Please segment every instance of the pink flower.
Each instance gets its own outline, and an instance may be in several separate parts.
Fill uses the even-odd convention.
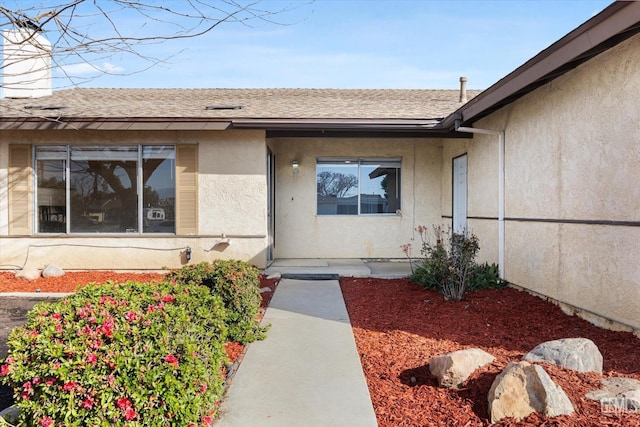
[[[138,316],[136,312],[134,311],[130,311],[125,314],[125,319],[130,322],[135,322],[137,319],[138,321]]]
[[[121,409],[125,409],[131,407],[132,405],[131,401],[128,399],[123,397],[123,398],[118,399],[116,402],[118,408]]]
[[[46,416],[39,420],[39,423],[41,427],[49,427],[53,425],[53,421],[50,417]]]
[[[134,409],[132,407],[132,402],[127,398],[121,398],[116,401],[116,403],[118,408],[124,411],[124,416],[126,420],[131,420],[136,417],[136,413]]]
[[[63,328],[61,324],[59,323],[57,323],[55,327],[57,333],[61,333],[63,332]]]
[[[33,390],[31,382],[27,381],[23,386],[23,390],[21,393],[21,398],[25,400],[29,400],[31,395],[33,394]]]
[[[93,398],[92,397],[88,397],[83,401],[82,406],[85,409],[92,409],[93,406],[95,402]]]
[[[0,376],[4,376],[8,375],[10,371],[9,366],[8,364],[2,364],[4,365],[0,365]]]
[[[203,423],[203,425],[208,426],[212,423],[213,420],[211,416],[204,416],[202,421]]]
[[[95,364],[97,361],[97,355],[94,353],[89,353],[86,358],[86,362],[91,365]]]
[[[166,303],[169,303],[174,302],[175,298],[173,295],[165,295],[162,297],[162,301]]]
[[[33,385],[38,385],[41,381],[41,379],[37,377],[36,377],[31,380]]]
[[[170,354],[164,357],[165,362],[171,365],[175,368],[178,368],[179,364],[179,362],[177,358],[172,354]]]
[[[102,333],[103,334],[108,337],[111,337],[113,334],[113,329],[115,325],[113,318],[109,318],[104,321],[103,325],[99,328]]]
[[[78,383],[74,381],[72,381],[65,383],[63,386],[63,390],[66,391],[72,391],[78,384]]]
[[[129,407],[124,410],[124,414],[125,420],[131,420],[135,418],[136,417],[136,413],[134,409],[130,407]]]
[[[54,313],[51,317],[55,319],[59,319],[58,320],[62,318],[60,317],[62,317],[60,313]]]
[[[49,386],[53,385],[56,381],[56,379],[52,377],[52,378],[47,379],[45,383],[45,384]]]

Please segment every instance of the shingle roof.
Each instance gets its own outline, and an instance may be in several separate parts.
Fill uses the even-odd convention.
[[[0,120],[35,119],[45,117],[79,119],[127,119],[131,118],[148,119],[213,119],[366,119],[392,120],[441,119],[461,106],[458,90],[332,89],[118,89],[77,88],[57,91],[48,97],[27,99],[0,99]],[[481,91],[469,90],[468,95],[469,100]]]

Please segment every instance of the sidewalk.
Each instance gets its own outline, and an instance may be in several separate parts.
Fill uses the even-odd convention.
[[[264,426],[285,427],[312,426],[323,427],[376,427],[377,423],[357,351],[343,297],[337,280],[299,280],[286,278],[281,280],[266,312],[262,323],[271,324],[267,340],[251,343],[220,408],[221,418],[215,423],[215,427],[260,427]]]

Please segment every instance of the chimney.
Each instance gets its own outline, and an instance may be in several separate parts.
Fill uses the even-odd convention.
[[[467,98],[467,94],[466,87],[467,77],[462,76],[464,77],[460,77],[460,95],[459,102],[462,103],[466,103],[468,99]]]
[[[34,98],[52,95],[51,72],[51,43],[39,33],[30,28],[20,28],[15,30],[7,30],[2,32],[3,42],[3,81],[2,86],[5,98]]]

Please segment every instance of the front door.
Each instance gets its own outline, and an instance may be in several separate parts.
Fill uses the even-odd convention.
[[[465,154],[453,159],[453,232],[462,234],[465,233],[467,226],[467,155]]]

